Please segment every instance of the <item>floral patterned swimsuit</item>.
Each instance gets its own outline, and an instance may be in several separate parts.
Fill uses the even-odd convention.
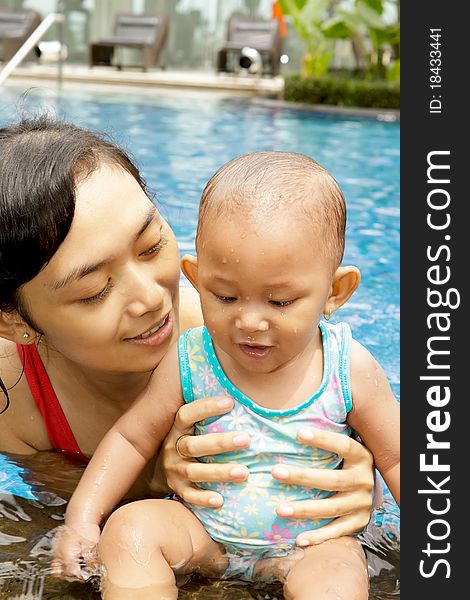
[[[273,410],[262,407],[245,395],[228,380],[216,356],[211,339],[205,326],[188,330],[179,338],[179,354],[181,381],[185,403],[207,396],[230,395],[235,399],[234,408],[227,414],[198,422],[195,427],[196,434],[240,431],[248,434],[251,439],[250,447],[239,451],[216,455],[217,462],[245,464],[250,472],[248,480],[240,483],[207,482],[197,484],[202,488],[219,492],[224,496],[224,505],[218,509],[200,507],[185,503],[203,524],[210,536],[225,547],[230,562],[225,577],[235,577],[251,580],[255,562],[262,558],[285,556],[295,549],[295,540],[299,533],[321,527],[331,519],[305,520],[280,518],[274,513],[278,503],[330,496],[329,492],[279,482],[271,476],[271,468],[278,463],[309,468],[339,468],[342,459],[336,454],[299,443],[295,437],[301,427],[310,426],[350,435],[351,431],[345,419],[352,406],[349,360],[351,343],[351,331],[346,323],[333,324],[321,322],[324,364],[321,384],[314,394],[293,408]],[[201,457],[202,462],[215,461],[214,456]]]

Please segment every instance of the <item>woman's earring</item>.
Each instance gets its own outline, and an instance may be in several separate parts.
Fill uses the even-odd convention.
[[[331,312],[324,312],[323,315],[325,320],[328,321],[330,320],[331,316]]]
[[[23,332],[23,337],[26,341],[27,338],[28,340],[30,336],[29,335],[26,331],[24,334]]]

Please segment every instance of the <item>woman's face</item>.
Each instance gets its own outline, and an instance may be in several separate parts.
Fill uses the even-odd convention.
[[[179,254],[174,234],[132,176],[118,167],[104,164],[77,187],[75,215],[69,233],[47,266],[33,279],[23,286],[21,298],[33,321],[42,332],[49,346],[76,363],[95,370],[113,372],[146,372],[154,369],[178,335]]]

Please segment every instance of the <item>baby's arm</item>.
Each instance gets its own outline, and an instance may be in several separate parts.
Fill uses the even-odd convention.
[[[101,441],[83,475],[68,505],[65,522],[66,528],[93,542],[99,539],[99,524],[111,511],[132,485],[149,460],[157,451],[173,423],[176,412],[182,403],[182,396],[178,364],[177,345],[170,349],[158,368],[152,375],[147,387],[131,407],[118,420]],[[69,567],[71,560],[68,543],[59,539],[55,559],[65,565],[65,572]]]
[[[353,340],[351,355],[351,380],[353,407],[348,416],[348,423],[357,431],[365,445],[373,454],[375,463],[398,505],[400,501],[400,472],[399,405],[392,392],[384,371],[370,353],[358,343]]]

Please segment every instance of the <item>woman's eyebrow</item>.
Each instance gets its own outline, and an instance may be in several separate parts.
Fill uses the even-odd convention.
[[[89,264],[76,267],[71,271],[62,279],[51,283],[50,286],[53,290],[57,290],[65,286],[72,281],[78,280],[96,271],[106,264],[109,264],[110,260],[105,260],[98,262]]]
[[[159,214],[155,206],[153,205],[152,205],[147,212],[146,216],[143,222],[134,239],[136,241],[145,231],[158,215]]]
[[[78,266],[73,269],[64,277],[62,279],[51,282],[50,286],[54,291],[62,288],[73,281],[78,280],[98,270],[102,267],[111,262],[111,259],[106,259],[97,262]],[[154,220],[158,213],[154,205],[150,207],[146,214],[142,224],[134,237],[135,242],[140,237]]]

